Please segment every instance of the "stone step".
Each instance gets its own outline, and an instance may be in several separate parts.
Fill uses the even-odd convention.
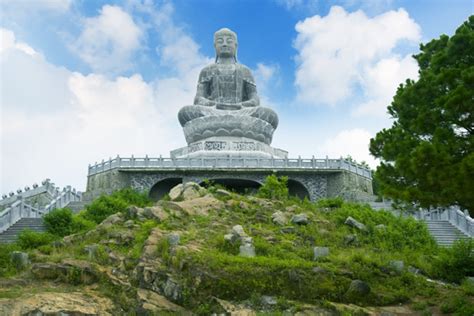
[[[19,235],[23,230],[27,229],[38,232],[42,232],[46,231],[42,218],[23,218],[13,225],[8,229],[2,233],[0,233],[0,243],[11,243],[16,241]]]
[[[71,209],[72,213],[77,213],[81,211],[82,210],[84,210],[86,206],[91,202],[89,201],[72,201],[65,207]]]

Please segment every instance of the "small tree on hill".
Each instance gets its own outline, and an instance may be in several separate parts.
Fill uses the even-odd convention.
[[[398,200],[414,203],[424,207],[457,204],[474,212],[474,44],[474,15],[462,24],[451,38],[445,35],[420,47],[421,53],[414,56],[420,68],[418,81],[408,80],[398,88],[388,112],[395,121],[391,128],[384,129],[371,139],[370,150],[374,156],[381,159],[381,165],[377,168],[376,177],[384,194]]]

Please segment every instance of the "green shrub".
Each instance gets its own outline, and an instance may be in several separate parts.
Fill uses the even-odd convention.
[[[11,252],[19,250],[19,247],[15,244],[0,244],[0,277],[5,277],[10,276],[16,273],[16,269],[14,265],[12,264],[11,259]]]
[[[98,198],[86,207],[86,212],[83,217],[96,223],[100,223],[110,215],[120,212],[125,212],[128,206],[133,205],[140,207],[151,205],[152,203],[145,193],[140,193],[132,189],[128,188],[114,192],[110,197],[104,195]]]
[[[18,244],[21,249],[34,249],[39,247],[50,243],[56,239],[56,237],[49,233],[37,232],[29,230],[25,230],[20,233],[18,240]]]
[[[335,197],[337,198],[332,198],[322,199],[318,200],[316,204],[318,207],[325,208],[341,208],[344,202],[342,198],[340,197]]]
[[[455,242],[452,248],[448,248],[443,250],[434,265],[434,270],[437,276],[448,281],[459,283],[467,276],[474,276],[474,240],[459,240]]]
[[[59,209],[56,209],[47,214],[43,216],[43,220],[48,232],[54,235],[58,236],[63,237],[72,233],[73,223],[73,215],[71,210],[67,208],[63,208]]]
[[[92,229],[97,225],[94,221],[89,220],[85,218],[86,214],[86,211],[83,211],[78,214],[74,214],[72,218],[72,233],[76,233],[81,232],[88,231]]]
[[[258,196],[264,198],[273,199],[284,200],[288,199],[289,195],[288,186],[287,188],[288,177],[285,176],[281,177],[277,177],[274,173],[266,178],[263,184],[258,191]]]

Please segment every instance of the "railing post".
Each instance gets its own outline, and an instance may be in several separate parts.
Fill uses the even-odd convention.
[[[315,158],[313,154],[312,156],[312,167],[314,170],[315,166]]]
[[[146,168],[149,167],[149,158],[147,154],[146,153],[145,160],[145,166]]]
[[[326,168],[329,169],[329,160],[327,155],[326,154],[325,162]]]

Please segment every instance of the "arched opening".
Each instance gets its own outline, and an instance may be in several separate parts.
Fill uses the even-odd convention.
[[[256,192],[261,185],[260,183],[252,180],[242,179],[222,178],[224,179],[210,179],[210,183],[218,184],[223,186],[227,189],[235,192],[240,194]],[[206,183],[203,182],[199,185],[206,186]]]
[[[166,194],[168,194],[171,189],[175,186],[181,183],[183,179],[181,178],[168,178],[163,180],[162,180],[153,185],[149,192],[149,198],[153,201],[157,201],[161,199]]]
[[[295,196],[303,200],[304,200],[305,197],[309,199],[311,198],[307,189],[303,184],[298,181],[289,179],[287,186],[288,184],[289,195],[291,196]]]

